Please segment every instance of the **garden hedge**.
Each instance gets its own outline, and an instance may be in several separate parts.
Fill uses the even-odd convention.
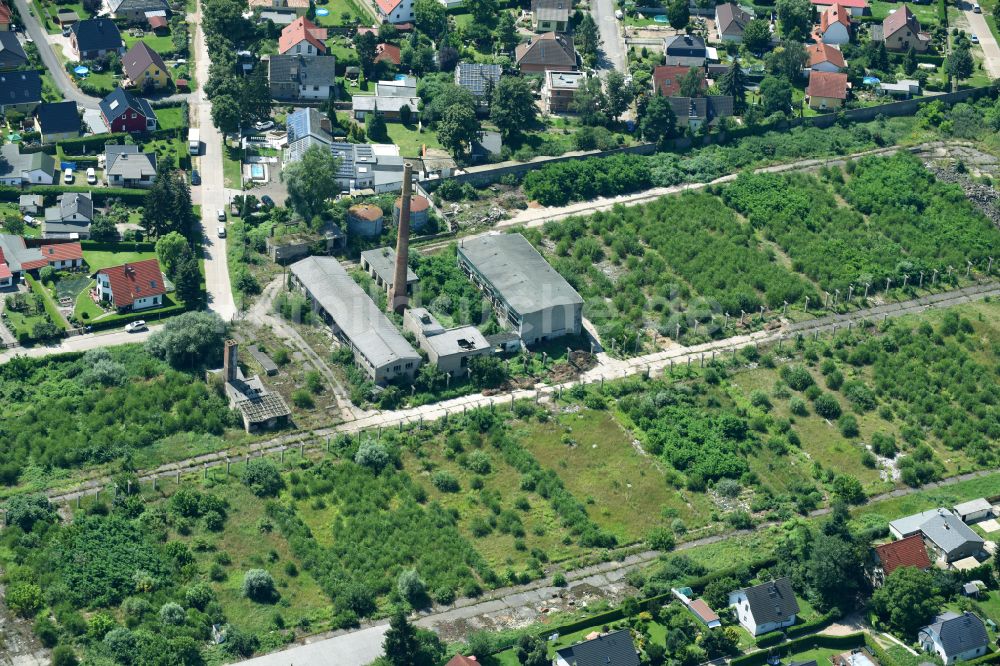
[[[90,193],[96,205],[104,205],[108,199],[120,199],[123,203],[134,206],[143,205],[147,194],[146,190],[105,187],[49,185],[36,185],[24,189],[12,188],[3,188],[0,192],[0,200],[17,201],[20,194],[40,194],[47,197],[51,194],[52,198],[62,193],[69,192]]]
[[[121,327],[130,322],[139,320],[154,321],[158,321],[164,318],[183,313],[187,308],[183,303],[174,305],[147,312],[140,312],[109,316],[97,322],[82,321],[83,326],[89,326],[92,331],[98,331]]]
[[[861,632],[840,636],[828,636],[816,634],[802,637],[769,649],[764,649],[748,654],[733,658],[729,666],[763,666],[771,656],[786,656],[813,649],[822,648],[849,650],[866,644],[866,634]]]
[[[114,242],[86,240],[81,241],[81,246],[84,251],[100,251],[123,252],[151,252],[155,251],[155,243],[151,242],[126,241],[120,242]]]
[[[46,288],[39,282],[29,274],[25,272],[24,276],[33,293],[40,295],[43,298],[44,308],[48,316],[53,324],[62,331],[66,330],[66,321],[57,308]]]

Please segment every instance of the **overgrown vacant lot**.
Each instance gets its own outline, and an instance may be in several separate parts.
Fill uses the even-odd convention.
[[[734,183],[702,192],[666,197],[644,206],[620,207],[586,217],[548,223],[541,231],[527,232],[560,272],[586,299],[585,314],[597,327],[605,346],[622,342],[628,351],[636,350],[635,337],[646,328],[668,337],[676,336],[678,324],[683,342],[702,341],[706,335],[719,336],[726,311],[738,319],[741,311],[754,314],[761,305],[779,311],[787,302],[800,316],[807,297],[812,312],[821,311],[826,291],[839,290],[841,302],[850,294],[857,305],[868,283],[870,296],[885,291],[887,278],[896,296],[909,298],[919,293],[920,271],[924,272],[923,288],[957,283],[969,259],[981,271],[1000,245],[1000,232],[966,200],[959,186],[938,182],[913,155],[901,154],[888,158],[867,157],[843,169],[822,169],[819,175],[742,174]]]

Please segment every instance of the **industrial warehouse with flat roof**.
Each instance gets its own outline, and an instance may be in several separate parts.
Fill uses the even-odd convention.
[[[534,247],[520,234],[494,234],[463,241],[458,248],[458,261],[463,270],[490,301],[500,320],[508,322],[527,345],[570,334],[577,335],[581,332],[583,299],[564,278],[557,273]]]
[[[412,379],[421,361],[420,356],[365,292],[348,274],[335,258],[313,256],[292,264],[290,269],[294,283],[310,300],[314,309],[331,327],[336,335],[351,347],[356,362],[374,382],[383,383],[405,376]]]

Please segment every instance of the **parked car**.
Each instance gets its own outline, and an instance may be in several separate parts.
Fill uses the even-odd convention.
[[[225,238],[226,236],[226,229],[224,225],[218,225],[217,230],[217,234],[219,238]]]
[[[142,331],[147,329],[146,321],[142,320],[136,320],[125,325],[125,331],[131,333]]]
[[[66,168],[63,173],[63,179],[64,183],[68,184],[72,184],[74,181],[74,174],[72,168]]]
[[[86,172],[87,183],[93,185],[97,183],[96,171],[93,167],[89,167]]]
[[[978,36],[974,34],[970,34],[969,38],[971,43],[974,44],[979,44],[979,40]]]
[[[62,36],[65,37],[69,37],[71,33],[71,31],[70,26],[67,25],[62,28]]]
[[[273,128],[275,124],[273,121],[265,121],[261,122],[254,123],[253,128],[258,131],[264,131]]]
[[[973,6],[973,12],[976,13],[980,13],[982,12],[981,7],[978,3],[974,3]]]
[[[221,222],[225,222],[227,218],[224,209],[219,208],[217,211],[217,219]]]
[[[272,208],[276,205],[274,200],[268,195],[263,195],[260,200],[262,204],[268,207]]]
[[[201,184],[201,179],[199,171],[196,169],[191,172],[191,186],[197,186]]]

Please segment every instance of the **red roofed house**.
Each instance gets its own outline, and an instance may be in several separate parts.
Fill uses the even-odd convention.
[[[395,24],[403,24],[414,20],[413,5],[412,0],[375,0],[375,5],[379,18],[384,22]]]
[[[808,46],[807,50],[809,57],[809,67],[812,71],[835,72],[841,72],[846,69],[847,64],[841,51],[835,47],[822,43],[819,43]]]
[[[663,65],[654,67],[653,76],[654,91],[661,95],[669,97],[675,96],[680,93],[680,79],[690,71],[691,67],[684,66]],[[699,87],[703,90],[707,89],[707,84],[703,76]]]
[[[448,661],[445,666],[481,666],[474,656],[467,657],[460,654],[457,654]]]
[[[805,91],[809,99],[809,107],[816,110],[830,110],[842,108],[847,98],[847,92],[848,82],[846,74],[820,71],[811,71],[809,79],[809,83]]]
[[[279,54],[306,55],[325,55],[327,48],[325,42],[328,36],[326,28],[320,28],[304,17],[298,17],[283,29],[280,35],[278,45]]]
[[[820,18],[819,36],[824,44],[840,45],[850,43],[851,37],[851,20],[849,12],[845,7],[838,3],[823,12]]]
[[[930,568],[932,564],[928,554],[921,534],[914,534],[905,538],[884,544],[875,547],[876,563],[880,566],[883,577],[890,575],[894,570],[901,567],[910,566],[923,570]]]
[[[882,24],[882,40],[887,50],[900,51],[907,51],[911,46],[918,52],[925,52],[931,43],[930,35],[922,30],[920,24],[909,8],[905,4],[899,9],[895,10],[886,17]]]
[[[870,15],[870,8],[867,0],[810,0],[817,11],[822,12],[835,5],[839,5],[847,9],[851,16],[856,17],[866,15]]]
[[[401,61],[401,49],[393,44],[381,43],[376,46],[376,55],[374,61],[375,63],[384,62],[394,65],[400,65]]]
[[[111,304],[120,312],[136,311],[158,306],[163,304],[166,291],[163,276],[157,258],[100,269],[95,275],[96,280],[95,293],[98,298]]]
[[[0,31],[8,31],[11,29],[12,17],[12,13],[9,7],[0,0]]]
[[[70,269],[83,267],[82,247],[79,242],[60,243],[56,242],[33,241],[33,247],[27,247],[24,237],[5,234],[0,234],[0,288],[12,286],[24,273],[37,270],[48,265],[56,269]]]

